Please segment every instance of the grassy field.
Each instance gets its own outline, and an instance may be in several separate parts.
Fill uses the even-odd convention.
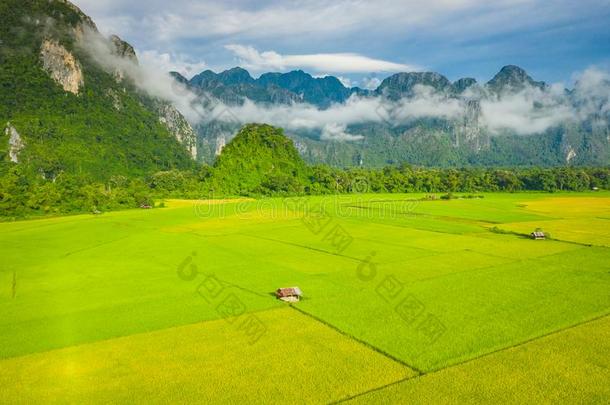
[[[559,399],[575,394],[577,402],[603,402],[609,392],[597,382],[608,362],[595,362],[586,347],[608,337],[607,316],[610,312],[610,205],[610,193],[516,194],[484,194],[484,198],[422,201],[423,195],[361,195],[281,199],[214,201],[169,201],[166,208],[0,223],[0,362],[1,402],[142,402],[212,400],[216,402],[249,401],[281,402],[286,394],[296,402],[323,403],[354,397],[378,401],[419,391],[438,396],[440,401],[452,402],[451,391],[435,392],[435,380],[489,378],[490,383],[462,384],[458,394],[503,400],[511,398],[512,382],[503,388],[492,381],[504,376],[511,381],[530,380],[532,401],[544,394],[536,379],[546,370],[550,354],[565,363],[576,357],[574,369],[548,368],[558,378],[554,391]],[[299,285],[306,297],[290,309],[271,295],[277,287]],[[522,236],[539,227],[551,233],[551,240],[534,241]],[[582,330],[589,331],[591,341],[579,337]],[[583,386],[575,392],[566,379]],[[553,346],[542,351],[540,341]],[[528,389],[520,393],[526,401]]]
[[[285,397],[298,398],[298,402],[328,402],[339,397],[355,395],[365,388],[372,388],[416,375],[413,371],[322,324],[290,308],[282,308],[258,313],[259,319],[267,325],[267,331],[256,344],[251,344],[246,334],[237,333],[232,324],[223,320],[210,321],[72,347],[4,360],[0,380],[4,388],[19,382],[20,388],[0,394],[3,403],[68,402],[73,403],[88,403],[92,398],[101,402],[126,402],[165,403],[206,402],[218,398],[233,402],[273,402]]]
[[[471,361],[465,364],[444,369],[438,372],[415,378],[358,396],[347,403],[360,404],[380,403],[439,404],[520,403],[556,404],[561,403],[607,403],[610,394],[610,318],[604,318],[563,331]]]

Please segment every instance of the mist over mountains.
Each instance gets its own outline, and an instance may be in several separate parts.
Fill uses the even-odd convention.
[[[462,165],[516,165],[607,164],[610,160],[609,104],[610,76],[607,72],[592,68],[581,73],[573,89],[566,89],[561,85],[536,81],[518,66],[507,65],[486,83],[478,83],[474,78],[463,78],[453,82],[436,72],[405,72],[389,76],[374,90],[345,87],[337,77],[314,77],[300,70],[284,73],[266,73],[255,79],[245,70],[238,67],[218,73],[207,70],[189,79],[173,71],[173,76],[187,94],[195,94],[195,104],[204,108],[196,123],[200,139],[200,157],[210,162],[240,125],[247,122],[262,122],[283,127],[294,140],[303,156],[310,161],[341,165],[365,165],[378,166],[398,162],[439,166]]]

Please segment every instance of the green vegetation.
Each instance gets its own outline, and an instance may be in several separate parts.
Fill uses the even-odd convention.
[[[444,193],[434,199],[477,198],[477,193],[484,191],[584,191],[593,188],[610,189],[610,168],[575,168],[567,167],[548,169],[441,169],[419,168],[406,165],[381,169],[339,169],[326,166],[306,166],[291,141],[283,135],[282,130],[266,125],[251,124],[245,126],[225,148],[213,167],[203,166],[185,171],[177,170],[157,171],[143,177],[112,175],[104,181],[94,180],[90,177],[68,172],[51,180],[32,175],[24,165],[7,164],[4,174],[0,179],[0,217],[16,218],[35,215],[87,212],[139,207],[143,204],[152,205],[152,199],[173,198],[220,198],[230,196],[282,196],[357,193],[402,193],[407,192]]]
[[[253,193],[264,194],[285,193],[289,194],[302,193],[306,182],[307,170],[305,163],[299,155],[291,140],[284,136],[283,131],[268,125],[261,125],[251,124],[243,127],[236,136],[224,149],[214,165],[213,187],[221,192],[233,194],[248,194]]]
[[[0,381],[11,387],[0,395],[1,402],[11,402],[26,390],[15,381],[30,381],[27,400],[37,402],[64,397],[90,402],[131,400],[144,403],[160,395],[189,402],[205,398],[217,403],[257,397],[272,398],[300,385],[308,402],[331,402],[413,377],[390,395],[409,396],[411,384],[422,383],[422,398],[446,395],[447,389],[430,391],[428,379],[445,378],[459,384],[455,373],[514,376],[512,381],[536,381],[540,374],[535,362],[563,361],[552,369],[557,398],[572,398],[577,402],[591,402],[606,395],[598,382],[601,371],[584,346],[565,351],[573,337],[561,334],[534,343],[542,336],[610,313],[608,262],[610,258],[610,233],[600,226],[576,243],[553,231],[553,240],[535,241],[515,234],[490,232],[493,227],[508,229],[525,224],[527,229],[551,229],[567,220],[584,225],[597,218],[610,218],[610,193],[484,193],[482,198],[431,199],[428,194],[371,194],[204,201],[165,200],[165,209],[123,211],[0,224],[0,320]],[[246,315],[257,315],[268,331],[250,347],[238,322],[228,322],[204,290],[211,275],[241,302]],[[289,310],[271,294],[277,287],[297,285],[304,291],[304,299]],[[502,359],[514,352],[504,350],[532,339],[537,350],[516,353],[512,363]],[[598,342],[608,324],[590,323],[591,337],[578,345]],[[490,398],[502,398],[514,388],[508,383],[489,390]],[[565,380],[584,381],[592,375],[591,383],[574,392]],[[541,391],[529,384],[519,398],[537,398]],[[562,367],[573,355],[580,358],[573,368]],[[344,245],[334,232],[339,230],[352,242]],[[467,385],[457,388],[462,394],[478,388]],[[399,281],[402,289],[391,289],[392,281]],[[204,366],[210,372],[189,373]],[[510,375],[504,365],[515,363]],[[242,393],[239,399],[224,389]],[[43,383],[52,374],[57,381]]]

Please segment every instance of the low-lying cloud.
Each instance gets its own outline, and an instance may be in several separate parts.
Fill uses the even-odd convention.
[[[355,141],[363,139],[363,135],[357,135],[351,134],[347,132],[347,124],[330,123],[332,124],[326,124],[322,129],[320,140],[343,141]]]
[[[466,120],[487,130],[492,134],[513,133],[524,135],[540,133],[563,123],[576,123],[593,118],[597,124],[608,125],[607,117],[610,112],[610,73],[596,68],[590,68],[577,75],[574,89],[568,93],[561,84],[550,86],[544,90],[528,87],[519,92],[503,94],[499,97],[487,93],[483,89],[460,98],[451,97],[426,86],[415,86],[414,96],[393,101],[377,96],[353,96],[344,103],[334,104],[325,110],[305,102],[286,105],[259,105],[247,99],[239,106],[228,106],[204,94],[195,94],[177,82],[166,71],[146,65],[141,66],[128,59],[117,56],[112,43],[97,32],[90,31],[85,34],[82,45],[102,67],[109,71],[119,72],[130,80],[142,91],[150,96],[170,102],[193,124],[215,120],[232,122],[236,124],[251,122],[267,123],[293,131],[318,131],[322,140],[355,141],[362,139],[362,135],[354,132],[349,127],[360,124],[375,123],[393,126],[400,126],[421,118],[434,118],[457,122]],[[478,108],[473,106],[472,99],[478,100]]]
[[[149,64],[141,65],[130,59],[117,55],[114,45],[111,41],[92,29],[86,28],[79,45],[87,51],[95,61],[105,70],[130,79],[138,89],[151,97],[163,100],[172,104],[191,122],[198,122],[206,113],[197,96],[181,84],[177,83],[166,70],[159,69],[156,64]]]
[[[197,61],[191,60],[188,56],[180,54],[161,53],[155,50],[145,50],[138,53],[138,58],[142,66],[154,69],[160,72],[179,72],[184,76],[189,78],[209,67],[204,61]]]
[[[521,135],[528,135],[542,133],[549,129],[565,123],[577,123],[593,118],[607,126],[604,116],[610,112],[610,74],[599,69],[591,68],[580,74],[573,91],[569,92],[560,83],[543,89],[528,87],[516,93],[508,92],[499,96],[487,93],[482,89],[460,98],[451,97],[426,86],[415,86],[414,96],[393,101],[377,96],[363,97],[354,95],[344,103],[333,105],[326,109],[320,109],[310,104],[300,103],[289,105],[262,106],[247,100],[240,106],[227,106],[221,103],[217,104],[213,113],[207,116],[217,116],[220,109],[229,109],[240,122],[263,122],[282,127],[288,130],[319,130],[323,140],[353,141],[363,138],[357,133],[350,132],[350,126],[359,124],[376,123],[393,126],[400,126],[421,118],[433,118],[479,126],[488,131],[492,135],[511,133]]]

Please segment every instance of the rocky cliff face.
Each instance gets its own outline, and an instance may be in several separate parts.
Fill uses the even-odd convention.
[[[44,70],[49,74],[51,78],[61,85],[66,92],[78,94],[81,88],[84,84],[84,78],[81,65],[72,53],[70,52],[55,39],[47,39],[43,41],[40,52],[40,56],[42,61]]]
[[[13,127],[9,121],[6,126],[5,130],[5,134],[9,139],[9,157],[12,163],[19,163],[19,154],[23,148],[24,144],[22,139],[20,135],[14,126]]]
[[[506,65],[485,85],[487,89],[494,93],[515,93],[523,90],[527,87],[531,87],[543,90],[547,85],[543,82],[535,81],[529,76],[525,70],[517,66],[511,65]]]
[[[214,154],[215,156],[219,156],[226,145],[226,141],[225,136],[222,135],[216,139],[216,144]]]
[[[466,102],[465,113],[461,121],[457,123],[455,130],[455,147],[465,147],[477,153],[490,147],[490,140],[488,135],[484,133],[480,120],[482,115],[480,100],[467,100]]]
[[[197,138],[194,130],[184,116],[174,107],[169,103],[158,99],[153,102],[154,109],[159,116],[159,122],[163,124],[168,130],[187,150],[193,159],[197,159]],[[108,40],[110,41],[112,54],[137,66],[139,63],[134,47],[116,35],[111,35]],[[115,109],[121,110],[120,95],[114,91],[110,91],[108,94],[112,101]],[[127,79],[125,73],[122,69],[116,68],[113,73],[118,84]]]
[[[160,115],[159,120],[162,124],[164,124],[173,136],[186,147],[193,159],[197,159],[197,137],[194,130],[182,114],[170,104],[163,103],[158,106],[158,111]]]
[[[376,93],[384,96],[391,100],[397,100],[401,98],[415,96],[418,88],[422,86],[433,88],[435,92],[450,93],[452,89],[451,82],[444,76],[434,72],[410,72],[408,73],[397,73],[385,79],[377,89]]]
[[[116,35],[111,35],[110,40],[114,47],[114,54],[118,56],[129,60],[137,65],[139,62],[135,51],[133,47],[128,43],[124,41]]]

